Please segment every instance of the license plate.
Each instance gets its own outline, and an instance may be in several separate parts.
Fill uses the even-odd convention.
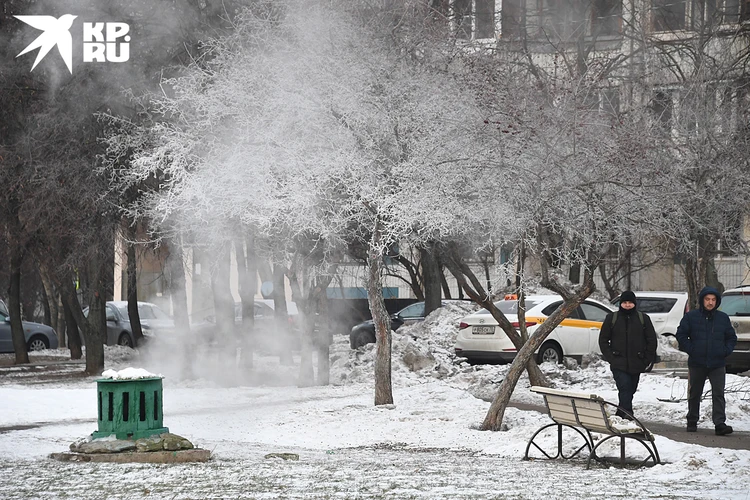
[[[472,329],[472,334],[479,335],[489,335],[494,334],[495,328],[494,326],[473,326]]]

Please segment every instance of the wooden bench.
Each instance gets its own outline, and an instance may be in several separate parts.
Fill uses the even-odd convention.
[[[550,418],[555,422],[538,429],[528,443],[524,459],[530,459],[529,452],[532,445],[549,459],[559,458],[568,459],[575,457],[586,448],[589,452],[586,468],[589,469],[592,458],[600,462],[609,462],[607,458],[598,456],[597,451],[602,444],[613,438],[620,438],[620,450],[619,465],[633,465],[626,462],[625,443],[628,438],[643,445],[649,455],[634,462],[638,466],[647,465],[650,460],[653,465],[661,463],[653,434],[638,420],[633,416],[633,421],[623,421],[608,414],[607,409],[613,412],[619,410],[630,415],[628,412],[596,395],[577,393],[537,386],[533,386],[530,391],[543,394]],[[553,456],[545,451],[535,440],[540,433],[549,428],[557,426],[557,453]],[[583,444],[566,457],[563,451],[563,427],[574,429],[583,440]],[[595,443],[591,432],[608,435]]]

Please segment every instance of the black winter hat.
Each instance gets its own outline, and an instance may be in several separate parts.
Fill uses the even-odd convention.
[[[620,298],[620,303],[625,302],[631,302],[635,304],[637,303],[636,298],[636,297],[633,291],[628,290],[621,293]]]

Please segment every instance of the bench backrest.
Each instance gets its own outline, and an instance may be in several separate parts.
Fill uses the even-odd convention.
[[[596,395],[571,392],[537,386],[532,386],[531,391],[539,393],[543,395],[551,417],[556,423],[582,427],[594,432],[610,434],[618,433],[610,425],[605,408],[604,400]]]

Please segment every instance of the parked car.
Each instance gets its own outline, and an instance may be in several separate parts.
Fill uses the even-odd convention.
[[[106,305],[107,335],[106,345],[120,345],[133,348],[136,344],[127,309],[127,301],[107,301]],[[175,332],[174,321],[167,313],[154,304],[146,302],[138,302],[138,308],[142,330],[145,338],[152,338],[158,335],[163,337],[172,336]],[[84,317],[88,317],[89,309],[88,307],[83,310]]]
[[[723,293],[719,309],[729,315],[732,324],[737,334],[738,340],[734,350],[727,359],[727,372],[732,373],[739,373],[750,370],[750,285],[745,285],[740,287],[728,290]]]
[[[56,333],[53,328],[47,325],[26,321],[22,321],[25,339],[28,351],[39,351],[45,349],[55,349],[59,346],[59,341]],[[0,300],[0,352],[5,353],[11,353],[15,352],[13,345],[11,332],[10,317],[4,303]]]
[[[684,314],[689,310],[688,296],[687,292],[654,291],[635,291],[637,303],[637,310],[648,315],[652,322],[657,335],[670,336],[674,336],[681,320]],[[614,308],[619,308],[619,298],[615,298],[612,302]]]
[[[552,361],[559,364],[564,357],[573,357],[580,362],[583,355],[593,352],[601,355],[598,343],[599,332],[606,315],[614,310],[608,305],[592,299],[587,299],[554,329],[536,352],[538,362]],[[509,363],[516,357],[516,348],[486,308],[462,318],[454,348],[457,356],[466,358],[472,363]],[[531,295],[526,297],[526,325],[530,334],[564,301],[557,295]],[[518,300],[510,299],[494,303],[513,325],[518,327]]]
[[[422,301],[410,305],[391,315],[390,318],[391,323],[390,327],[392,331],[398,330],[401,326],[416,323],[424,320],[425,303]],[[371,319],[353,326],[350,333],[350,348],[356,349],[364,345],[376,342],[374,321]],[[452,300],[451,299],[442,300],[441,307],[449,303],[454,302],[466,303],[466,301]]]

